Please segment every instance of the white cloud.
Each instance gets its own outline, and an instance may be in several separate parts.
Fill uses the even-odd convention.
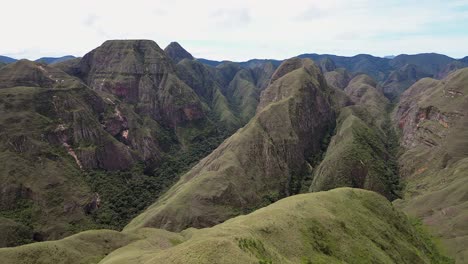
[[[70,54],[81,56],[108,39],[133,38],[154,39],[162,48],[171,41],[178,41],[196,56],[217,59],[244,60],[251,58],[284,58],[308,52],[327,53],[350,55],[361,53],[381,55],[404,53],[437,52],[457,57],[468,55],[468,31],[460,29],[468,28],[468,16],[466,1],[427,1],[423,4],[416,0],[402,1],[340,0],[318,1],[293,0],[285,1],[249,0],[227,1],[204,0],[194,1],[170,0],[98,0],[65,1],[61,0],[16,0],[3,5],[3,13],[0,19],[2,26],[2,39],[0,43],[0,53],[33,59],[42,56],[56,56]],[[431,29],[435,26],[439,27],[437,32]]]

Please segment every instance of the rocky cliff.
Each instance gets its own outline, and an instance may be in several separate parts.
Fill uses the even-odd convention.
[[[401,175],[406,184],[403,200],[396,203],[405,211],[411,215],[422,218],[424,222],[430,226],[434,233],[441,237],[451,255],[456,256],[458,263],[465,263],[468,259],[466,222],[468,201],[467,197],[468,183],[468,143],[467,139],[468,115],[468,69],[461,69],[440,80],[427,78],[420,80],[404,93],[394,113],[394,120],[401,130],[402,138],[401,143],[404,151],[399,160]]]

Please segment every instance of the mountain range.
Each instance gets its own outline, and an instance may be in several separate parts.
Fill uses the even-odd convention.
[[[110,40],[81,57],[43,58],[36,61],[8,60],[0,66],[0,234],[0,257],[4,263],[412,263],[465,263],[468,259],[468,154],[467,127],[468,61],[431,53],[381,58],[363,54],[351,57],[331,55],[307,54],[284,60],[250,60],[246,62],[212,61],[195,58],[177,42],[171,43],[163,50],[152,40]]]

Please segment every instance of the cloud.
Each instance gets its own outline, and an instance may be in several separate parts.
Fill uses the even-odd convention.
[[[92,27],[94,26],[96,22],[99,18],[97,15],[93,14],[88,14],[85,18],[83,22],[84,25],[88,27]]]
[[[214,20],[214,24],[226,28],[230,29],[241,28],[247,25],[251,22],[251,17],[248,9],[244,8],[237,9],[220,9],[215,11],[212,16]]]
[[[2,40],[0,44],[0,54],[18,54],[33,59],[43,56],[57,56],[65,54],[80,56],[98,46],[107,39],[130,38],[154,39],[162,48],[172,41],[179,41],[185,48],[198,57],[206,57],[210,59],[245,60],[253,57],[282,59],[304,53],[335,53],[341,55],[352,55],[360,53],[370,53],[376,55],[425,52],[439,52],[455,57],[468,56],[468,45],[464,45],[468,34],[468,8],[465,0],[430,0],[423,2],[412,0],[384,0],[380,1],[366,0],[291,0],[287,1],[255,0],[220,1],[210,0],[189,1],[184,0],[98,0],[64,1],[60,0],[19,0],[8,3],[8,12],[3,12],[0,21],[2,25]]]

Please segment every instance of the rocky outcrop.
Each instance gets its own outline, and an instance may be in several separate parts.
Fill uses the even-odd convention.
[[[160,227],[170,230],[181,230],[189,226],[196,227],[212,226],[244,211],[248,211],[275,200],[298,192],[303,178],[310,168],[309,161],[313,154],[319,151],[321,139],[331,128],[334,116],[328,95],[328,88],[319,69],[311,60],[294,58],[286,61],[276,71],[272,83],[262,94],[257,113],[247,125],[225,141],[214,151],[200,162],[182,177],[179,182],[145,212],[133,220],[125,229],[145,226]]]
[[[405,186],[403,199],[397,202],[398,206],[411,215],[421,218],[442,240],[450,254],[460,263],[465,262],[468,253],[467,242],[468,233],[465,227],[467,216],[468,197],[467,193],[468,179],[466,172],[468,168],[468,107],[468,69],[461,69],[450,74],[445,78],[441,80],[426,78],[417,82],[401,95],[401,99],[394,113],[394,122],[401,130],[401,143],[403,150],[399,160],[401,176],[405,182]]]
[[[117,40],[113,41],[107,41],[97,48],[84,56],[80,63],[80,70],[78,74],[90,87],[96,91],[108,92],[116,96],[125,102],[135,104],[137,113],[150,116],[155,120],[173,127],[192,121],[204,118],[202,107],[198,97],[192,89],[179,79],[176,75],[173,63],[158,46],[155,42],[147,40]]]
[[[195,58],[178,43],[176,42],[171,42],[164,50],[168,57],[172,59],[174,63],[178,63],[184,59],[193,60]]]
[[[85,214],[86,203],[93,195],[84,177],[86,171],[91,169],[114,170],[127,170],[138,161],[142,161],[144,157],[134,153],[125,141],[118,139],[124,135],[127,126],[125,114],[112,111],[121,109],[107,102],[78,79],[67,74],[59,69],[38,63],[27,61],[20,61],[0,69],[0,113],[0,157],[4,166],[0,166],[0,207],[12,224],[4,225],[9,230],[0,230],[0,232],[11,232],[11,236],[17,234],[18,243],[27,243],[39,239],[56,239],[72,233],[72,222],[85,228],[90,225],[90,220]],[[29,227],[28,238],[24,238],[23,226]],[[131,141],[133,135],[127,136]]]

